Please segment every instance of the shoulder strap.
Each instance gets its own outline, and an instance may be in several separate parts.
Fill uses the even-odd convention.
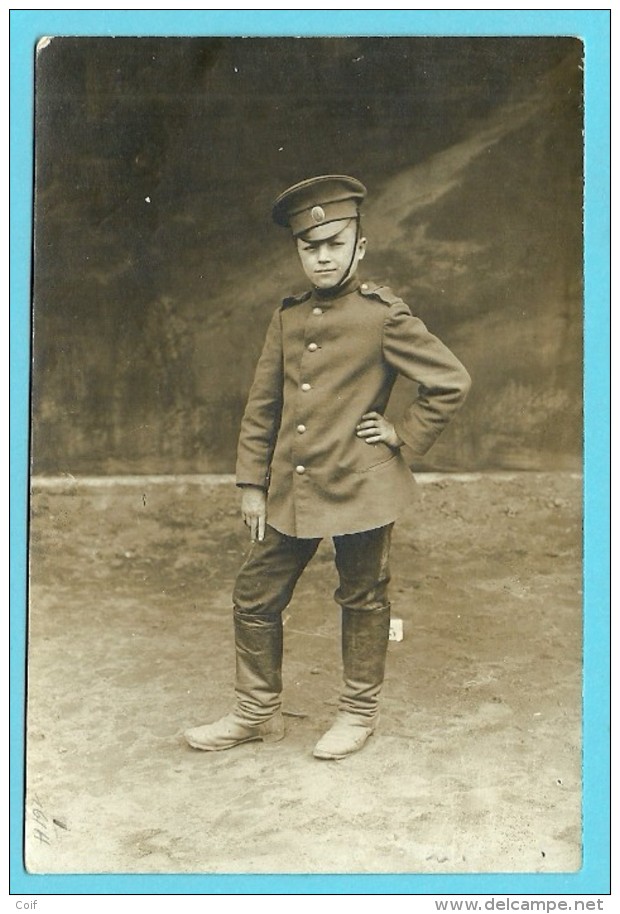
[[[385,304],[392,305],[403,300],[393,292],[389,287],[371,282],[364,282],[360,287],[361,294],[368,297],[377,298]]]
[[[305,292],[293,295],[286,297],[282,300],[281,309],[282,310],[295,305],[302,303],[306,301],[311,297],[312,293],[311,291],[305,291]]]

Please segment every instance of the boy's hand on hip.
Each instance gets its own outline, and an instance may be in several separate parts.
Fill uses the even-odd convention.
[[[371,444],[382,442],[393,448],[398,448],[404,443],[397,433],[393,424],[378,412],[370,412],[363,415],[361,420],[356,427],[356,432],[357,436],[364,439],[366,443]]]
[[[252,542],[263,541],[265,532],[266,514],[266,493],[261,487],[248,486],[243,489],[241,504],[241,512],[244,523],[250,528]]]

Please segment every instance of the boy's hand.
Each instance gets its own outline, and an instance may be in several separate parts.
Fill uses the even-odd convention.
[[[248,486],[243,488],[243,492],[241,502],[241,512],[244,523],[250,528],[252,542],[263,541],[265,532],[266,514],[266,493],[262,488],[253,486]]]
[[[392,423],[378,412],[370,412],[363,415],[361,420],[356,427],[356,432],[357,436],[362,438],[369,444],[373,444],[382,442],[393,448],[398,448],[404,443],[397,433]]]

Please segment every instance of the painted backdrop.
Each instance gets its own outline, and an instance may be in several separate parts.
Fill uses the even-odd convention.
[[[240,417],[270,315],[282,297],[305,286],[289,236],[270,223],[270,201],[286,186],[314,173],[353,173],[370,188],[363,225],[370,244],[363,274],[393,287],[466,364],[475,382],[467,405],[418,469],[579,469],[581,457],[582,287],[582,47],[577,40],[558,38],[137,39],[54,38],[38,48],[36,72],[36,172],[32,390],[33,470],[44,474],[232,472]],[[394,414],[412,390],[399,382],[390,408]]]

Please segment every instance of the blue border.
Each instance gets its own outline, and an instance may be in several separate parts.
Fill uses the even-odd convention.
[[[11,561],[10,618],[11,699],[10,894],[442,894],[608,894],[610,890],[610,760],[609,737],[610,705],[610,574],[609,539],[610,440],[609,435],[610,393],[609,359],[610,345],[610,10],[402,10],[299,10],[181,10],[11,10],[10,15],[11,185],[10,307]],[[70,875],[46,876],[26,874],[21,861],[24,746],[26,552],[28,485],[28,432],[33,110],[33,50],[37,40],[44,35],[152,35],[156,36],[243,35],[327,35],[550,35],[579,37],[584,41],[586,62],[585,335],[585,549],[584,572],[585,625],[584,756],[584,868],[573,874],[370,875],[364,876],[330,875]]]

